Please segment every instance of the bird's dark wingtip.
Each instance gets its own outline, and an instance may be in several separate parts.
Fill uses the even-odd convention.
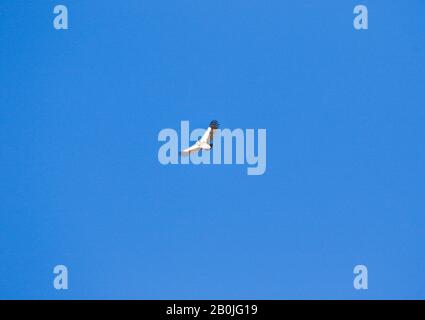
[[[219,122],[217,120],[213,120],[211,121],[209,126],[213,129],[218,129],[219,127]]]

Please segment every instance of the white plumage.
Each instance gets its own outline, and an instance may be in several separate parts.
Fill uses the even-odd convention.
[[[209,143],[213,138],[214,131],[219,128],[219,124],[216,120],[212,120],[214,121],[211,121],[209,126],[206,130],[202,137],[193,145],[181,151],[182,154],[189,154],[194,152],[198,152],[200,150],[209,150],[211,149],[213,145]]]

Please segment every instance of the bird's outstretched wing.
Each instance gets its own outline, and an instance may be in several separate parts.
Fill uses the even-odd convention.
[[[195,144],[191,146],[190,147],[183,150],[181,152],[182,155],[187,155],[191,153],[199,151],[201,149],[199,145],[197,144]]]
[[[213,135],[215,130],[218,129],[219,125],[218,121],[216,120],[212,120],[214,121],[211,121],[209,126],[203,135],[200,140],[200,142],[206,143],[213,139]]]

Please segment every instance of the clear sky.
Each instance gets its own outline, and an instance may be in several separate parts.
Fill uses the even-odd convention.
[[[0,298],[84,299],[93,298],[168,299],[211,298],[240,299],[336,298],[340,299],[425,298],[425,2],[421,0],[370,1],[332,0],[312,1],[253,0],[105,1],[12,1],[0,0]],[[160,146],[157,133],[164,128],[179,128],[181,120],[189,120],[192,127],[204,127],[214,118],[225,128],[265,128],[267,132],[267,170],[263,176],[248,176],[242,165],[161,165],[156,157]],[[353,7],[360,3],[369,6],[369,30],[357,31],[353,28]],[[53,289],[53,266],[64,263],[69,269],[69,290],[60,291]],[[69,31],[53,29],[53,6],[64,3],[69,9]],[[360,291],[353,289],[353,267],[359,263],[369,267],[369,289]]]

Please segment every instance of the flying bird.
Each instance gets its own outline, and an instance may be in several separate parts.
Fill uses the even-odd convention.
[[[218,121],[214,120],[210,122],[209,126],[206,130],[202,137],[193,145],[181,151],[182,154],[185,155],[202,150],[210,150],[213,146],[214,145],[209,143],[213,138],[214,132],[217,128],[218,130],[219,125]]]

